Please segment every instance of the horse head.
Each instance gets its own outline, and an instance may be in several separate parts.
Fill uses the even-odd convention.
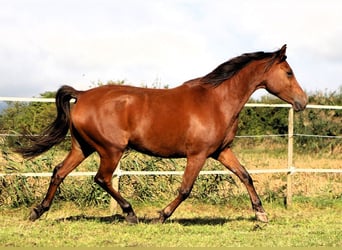
[[[281,49],[275,52],[268,69],[266,73],[267,77],[264,83],[266,90],[271,93],[288,103],[292,105],[295,111],[299,111],[303,110],[306,106],[308,102],[307,96],[298,83],[295,76],[293,71],[290,66],[286,60],[286,44]]]

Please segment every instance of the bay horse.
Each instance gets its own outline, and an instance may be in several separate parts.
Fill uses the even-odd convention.
[[[232,152],[231,145],[237,131],[239,114],[253,92],[258,89],[263,88],[293,106],[295,111],[301,111],[306,107],[308,100],[306,95],[299,85],[291,68],[286,60],[286,45],[274,52],[264,52],[246,53],[225,62],[205,76],[188,81],[177,87],[170,89],[152,89],[129,86],[113,85],[106,85],[80,92],[69,86],[62,86],[56,93],[57,118],[46,129],[41,136],[35,137],[29,146],[16,149],[25,158],[31,158],[41,154],[62,141],[70,129],[71,139],[71,150],[63,161],[54,168],[50,183],[45,197],[41,203],[32,209],[29,219],[34,221],[50,208],[57,189],[65,177],[79,165],[83,160],[96,151],[100,158],[100,165],[94,180],[117,201],[125,215],[126,222],[137,223],[138,219],[131,205],[111,184],[112,176],[121,157],[126,149],[130,148],[149,155],[170,158],[174,157],[187,159],[178,196],[161,211],[157,220],[163,223],[189,195],[195,181],[207,158],[216,159],[237,176],[246,186],[257,221],[268,222],[268,218],[253,184],[252,178]],[[73,98],[75,102],[71,110],[70,102]]]

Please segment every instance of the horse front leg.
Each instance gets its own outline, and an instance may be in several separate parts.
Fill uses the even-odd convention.
[[[184,172],[182,181],[181,186],[179,190],[178,196],[168,205],[161,211],[160,210],[159,222],[163,223],[166,219],[170,217],[176,209],[190,194],[193,187],[195,181],[206,160],[206,156],[199,155],[197,156],[192,156],[187,158],[187,165]]]
[[[251,177],[245,168],[242,166],[233,153],[230,148],[228,148],[221,152],[217,158],[217,160],[221,162],[222,164],[236,175],[238,176],[238,177],[246,187],[249,194],[252,205],[253,210],[255,211],[256,219],[262,222],[267,223],[268,221],[267,215],[263,207],[260,199],[257,193],[253,184],[253,181]]]

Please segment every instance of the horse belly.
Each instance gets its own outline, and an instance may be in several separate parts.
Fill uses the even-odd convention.
[[[204,119],[203,121],[195,115],[181,115],[181,112],[168,112],[166,116],[160,115],[144,116],[137,125],[131,135],[129,146],[139,151],[153,155],[163,157],[185,157],[189,155],[203,152],[210,153],[218,144],[216,127],[211,124],[210,119]]]
[[[171,128],[162,126],[160,127],[155,124],[150,126],[145,126],[142,124],[133,132],[129,142],[129,147],[130,147],[136,150],[150,155],[164,157],[186,157],[186,147],[185,132],[181,131],[179,127],[175,127]]]

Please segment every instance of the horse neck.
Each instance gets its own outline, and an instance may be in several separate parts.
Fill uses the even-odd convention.
[[[221,97],[226,106],[227,110],[234,111],[236,115],[240,112],[251,96],[256,90],[260,88],[264,88],[265,64],[259,61],[257,61],[249,64],[239,71],[236,75],[229,79],[221,83],[215,90]]]

